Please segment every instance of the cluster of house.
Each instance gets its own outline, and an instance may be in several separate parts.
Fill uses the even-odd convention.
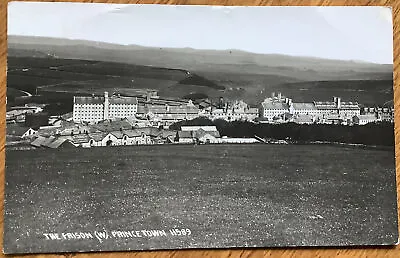
[[[56,148],[63,146],[85,147],[119,145],[133,145],[177,143],[252,143],[261,141],[255,138],[231,138],[221,137],[215,127],[209,126],[193,127],[184,127],[179,131],[173,131],[165,128],[176,122],[184,120],[191,120],[198,117],[206,117],[212,120],[221,119],[229,121],[244,120],[262,123],[276,123],[293,122],[301,124],[323,123],[327,124],[360,125],[381,121],[394,122],[394,108],[384,107],[363,108],[356,102],[344,102],[338,97],[334,97],[332,101],[322,102],[318,101],[297,103],[279,93],[274,93],[263,101],[258,108],[249,107],[244,101],[235,101],[229,105],[221,100],[217,105],[204,101],[196,105],[192,101],[167,99],[161,99],[157,97],[148,97],[145,101],[139,102],[137,98],[117,95],[109,96],[106,91],[104,96],[74,97],[73,112],[55,117],[41,116],[44,106],[27,105],[23,107],[14,107],[7,111],[7,145],[26,143],[36,148],[43,147]],[[26,126],[21,126],[22,116]],[[43,118],[43,124],[39,121]]]
[[[320,123],[324,124],[363,125],[370,123],[382,121],[394,122],[394,109],[387,107],[374,107],[372,108],[366,107],[362,109],[359,103],[355,102],[343,102],[340,97],[333,97],[333,101],[323,101],[305,102],[297,103],[292,101],[292,99],[285,97],[279,92],[276,96],[273,92],[271,97],[267,98],[261,103],[259,117],[258,121],[262,123],[272,123],[293,122],[301,124],[307,124]]]
[[[33,104],[35,105],[29,104],[24,105],[26,106],[19,106],[11,107],[7,110],[6,115],[6,122],[25,122],[26,115],[35,114],[42,112],[45,105],[43,104]]]
[[[221,119],[228,121],[244,120],[265,123],[274,123],[293,122],[303,124],[319,123],[352,125],[353,124],[363,125],[371,122],[386,121],[394,122],[394,112],[393,108],[382,107],[368,108],[361,109],[359,103],[355,102],[343,102],[340,97],[334,97],[332,101],[323,101],[305,102],[297,103],[279,93],[276,96],[273,92],[271,97],[265,99],[258,108],[250,107],[243,101],[234,101],[232,104],[222,103],[216,106],[211,103],[203,102],[197,105],[191,101],[150,98],[140,104],[136,97],[128,97],[117,95],[109,96],[106,91],[103,97],[74,97],[73,114],[73,121],[77,123],[97,123],[104,120],[131,117],[135,117],[139,122],[144,123],[147,121],[149,126],[168,126],[176,122],[184,120],[190,120],[201,116],[206,117],[212,120]]]
[[[137,127],[133,126],[134,120],[124,119],[118,120],[108,120],[102,121],[96,124],[82,124],[66,121],[63,122],[61,126],[43,126],[36,130],[28,127],[23,127],[18,124],[14,123],[7,124],[7,146],[11,148],[22,149],[50,148],[52,149],[68,147],[81,147],[85,148],[109,146],[138,145],[175,144],[240,143],[255,143],[260,141],[253,138],[233,138],[221,137],[215,126],[182,126],[181,130],[177,131],[152,127]]]
[[[252,143],[263,142],[263,139],[253,138],[232,138],[222,137],[215,126],[182,126],[180,131],[169,130],[168,126],[178,121],[189,120],[199,117],[206,117],[212,120],[221,119],[229,121],[244,120],[262,123],[276,123],[293,122],[301,124],[324,123],[329,124],[360,125],[380,121],[394,121],[394,108],[383,107],[363,108],[356,102],[344,102],[338,97],[334,97],[332,101],[322,102],[318,101],[297,103],[279,93],[265,99],[258,108],[249,107],[244,101],[235,101],[229,105],[221,100],[217,105],[204,101],[196,105],[191,101],[184,100],[162,99],[156,97],[148,98],[140,103],[136,97],[128,97],[117,95],[109,96],[106,91],[104,96],[74,97],[73,112],[56,117],[41,116],[44,106],[27,105],[23,107],[14,107],[7,111],[7,145],[16,147],[43,148],[80,147],[86,148],[100,146],[137,145],[167,144],[238,143]],[[21,126],[22,116],[24,116],[25,126]],[[39,126],[31,126],[31,122],[36,125],[39,121]],[[42,117],[44,125],[40,125]]]
[[[87,148],[94,147],[110,146],[131,145],[144,145],[163,144],[167,142],[173,142],[175,136],[175,132],[163,130],[159,130],[156,128],[139,128],[137,129],[130,129],[113,131],[109,132],[105,131],[88,132],[74,135],[56,135],[44,136],[39,134],[34,137],[30,144],[35,147],[40,147],[57,148],[66,146]]]
[[[41,147],[58,148],[62,146],[81,147],[107,146],[120,145],[141,145],[160,144],[173,142],[177,132],[151,127],[136,127],[131,123],[134,121],[127,119],[113,121],[106,120],[93,125],[88,125],[76,123],[72,121],[63,120],[60,124],[48,126],[40,126],[37,130],[27,127],[22,127],[17,124],[7,124],[7,145],[13,145],[13,142],[18,145],[22,142],[29,145],[37,148]]]
[[[220,119],[231,121],[241,120],[265,123],[274,123],[293,122],[301,124],[323,123],[327,124],[362,125],[373,122],[385,121],[394,122],[394,107],[362,107],[358,102],[345,102],[339,97],[333,97],[332,101],[295,102],[279,93],[272,93],[271,97],[266,98],[258,107],[251,107],[242,100],[237,100],[229,104],[221,99],[217,104],[205,101],[195,104],[190,100],[171,99],[161,98],[153,94],[140,102],[137,97],[129,97],[118,95],[110,95],[106,91],[103,96],[75,96],[73,100],[73,111],[69,118],[76,123],[84,123],[95,124],[102,121],[124,118],[135,119],[135,127],[157,127],[162,126],[167,127],[172,124],[184,120],[191,120],[198,117],[206,117],[211,120]],[[60,123],[60,121],[49,121],[59,119],[41,116],[44,106],[39,104],[29,105],[18,107],[11,107],[6,113],[7,123],[15,122],[20,123],[30,119],[39,125]],[[39,120],[43,120],[42,124]]]
[[[235,121],[239,120],[246,121],[256,121],[259,116],[259,108],[249,107],[249,105],[242,100],[236,100],[232,103],[228,104],[227,102],[224,103],[222,98],[216,108],[212,105],[206,105],[202,110],[202,115],[207,117],[211,120],[220,119],[228,121]]]

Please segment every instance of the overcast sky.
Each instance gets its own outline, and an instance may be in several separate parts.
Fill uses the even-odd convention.
[[[379,63],[393,63],[392,15],[391,9],[383,7],[233,7],[144,5],[101,4],[30,2],[11,2],[8,9],[8,35],[39,36],[100,41],[127,45],[136,44],[145,46],[205,49],[237,49],[259,53],[273,53],[347,60],[356,60]]]

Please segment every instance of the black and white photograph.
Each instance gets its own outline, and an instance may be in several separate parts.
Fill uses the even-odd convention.
[[[398,244],[398,231],[394,131],[392,9],[387,7],[201,6],[27,2],[12,2],[8,4],[6,126],[5,197],[3,252],[7,254],[225,248],[308,247],[389,246]]]

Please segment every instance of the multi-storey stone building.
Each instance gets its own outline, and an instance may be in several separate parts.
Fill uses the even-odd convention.
[[[308,103],[306,102],[292,102],[292,99],[282,97],[282,96],[279,92],[277,97],[273,94],[271,98],[267,98],[260,104],[259,115],[261,121],[263,120],[270,121],[274,119],[284,119],[288,117],[292,117],[296,119],[300,116],[308,116],[313,121],[324,122],[324,119],[333,115],[343,120],[351,119],[355,116],[360,115],[360,105],[356,102],[344,102],[338,97],[334,97],[332,101],[316,101]]]
[[[315,101],[314,104],[317,110],[317,114],[321,117],[329,115],[336,114],[343,118],[352,118],[353,116],[360,115],[360,107],[358,103],[356,102],[343,102],[340,97],[335,97],[334,96],[333,101],[329,101],[319,102]]]
[[[77,123],[83,122],[96,123],[100,121],[105,120],[119,118],[133,117],[137,113],[138,105],[137,98],[135,97],[114,96],[109,96],[108,92],[104,92],[104,97],[94,96],[89,97],[75,96],[73,106],[73,121]]]

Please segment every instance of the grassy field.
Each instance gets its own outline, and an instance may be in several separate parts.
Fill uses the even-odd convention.
[[[114,90],[119,92],[132,90],[132,95],[139,89],[150,89],[163,91],[164,96],[173,97],[182,97],[185,93],[179,94],[173,90],[175,86],[184,85],[187,91],[192,92],[203,91],[207,93],[225,89],[224,88],[202,77],[182,69],[174,69],[128,64],[97,61],[46,58],[24,57],[8,57],[8,87],[27,91],[35,95],[37,88],[39,94],[46,94],[46,92],[57,92],[60,94],[67,92],[94,93],[101,94],[106,90],[110,91]]]
[[[292,145],[212,145],[188,146],[177,145],[173,146],[140,146],[87,149],[71,149],[24,151],[6,151],[6,191],[5,252],[33,252],[148,249],[192,248],[217,248],[243,246],[296,246],[393,244],[397,239],[394,154],[389,151],[328,146]],[[107,231],[110,235],[112,230],[165,230],[169,235],[161,237],[120,238],[73,240],[46,240],[44,233],[86,232]],[[174,236],[168,233],[172,228],[189,229],[192,234],[184,236]]]

